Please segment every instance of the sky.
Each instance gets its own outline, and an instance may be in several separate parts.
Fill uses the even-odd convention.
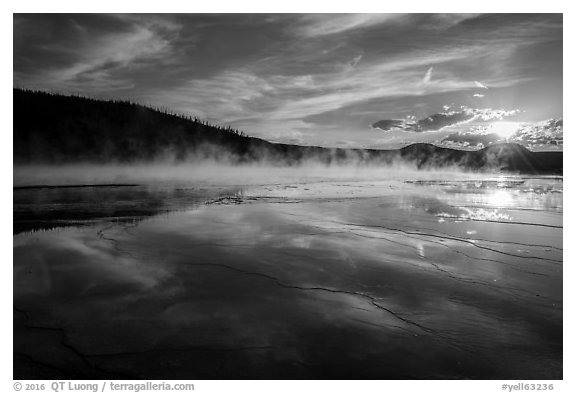
[[[534,150],[563,149],[562,95],[563,61],[563,14],[141,14],[13,14],[13,86],[105,98],[126,99],[196,116],[216,124],[234,126],[247,134],[275,142],[322,146],[392,149],[419,142],[469,149],[505,141],[521,143]]]

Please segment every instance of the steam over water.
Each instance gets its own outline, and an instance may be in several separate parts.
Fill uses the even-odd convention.
[[[310,378],[415,379],[562,379],[562,272],[563,178],[431,173],[369,169],[318,168],[314,170],[251,168],[249,177],[239,168],[182,168],[169,172],[124,167],[100,172],[65,167],[48,181],[39,168],[15,168],[15,186],[124,183],[116,187],[23,188],[14,190],[14,378],[49,378],[305,379]]]

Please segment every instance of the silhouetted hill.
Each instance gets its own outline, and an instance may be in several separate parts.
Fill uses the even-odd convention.
[[[419,168],[427,167],[432,168],[453,165],[465,169],[478,170],[501,171],[516,173],[539,173],[562,174],[563,168],[563,152],[534,152],[530,151],[520,144],[512,143],[493,144],[478,151],[466,151],[440,147],[429,144],[414,144],[400,149],[400,155],[404,161],[416,162]]]
[[[562,152],[532,152],[517,144],[493,145],[478,151],[465,151],[438,147],[430,144],[414,144],[398,150],[343,149],[277,144],[247,136],[236,130],[211,125],[194,118],[169,113],[165,110],[151,108],[125,101],[106,101],[74,96],[68,96],[28,90],[14,89],[14,164],[45,163],[54,164],[84,162],[100,163],[117,162],[147,162],[158,159],[189,160],[213,159],[232,163],[261,162],[274,165],[294,165],[307,161],[315,161],[326,164],[345,163],[384,165],[396,163],[411,165],[423,169],[453,166],[463,169],[489,171],[505,171],[525,173],[562,173]]]
[[[216,127],[195,119],[169,114],[164,111],[150,108],[124,101],[105,101],[73,96],[68,96],[14,89],[14,162],[60,162],[87,161],[92,162],[152,160],[162,154],[172,154],[176,160],[184,159],[191,150],[196,150],[201,145],[212,145],[236,152],[241,155],[247,154],[246,147],[266,142],[247,137],[235,130]]]

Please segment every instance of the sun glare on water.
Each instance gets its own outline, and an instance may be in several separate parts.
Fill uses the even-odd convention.
[[[491,124],[489,131],[494,133],[504,138],[508,138],[512,136],[520,127],[520,123],[516,122],[500,121]]]
[[[496,190],[490,194],[487,198],[487,202],[492,206],[497,208],[502,207],[511,206],[514,200],[510,192],[506,190]]]

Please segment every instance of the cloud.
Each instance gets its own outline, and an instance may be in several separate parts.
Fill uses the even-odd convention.
[[[138,27],[129,33],[115,34],[104,37],[93,43],[77,62],[71,66],[53,72],[51,76],[54,80],[62,82],[72,81],[82,78],[92,79],[108,77],[110,68],[124,67],[136,61],[158,56],[164,53],[167,47],[167,42],[156,36],[151,30],[142,27]]]
[[[408,119],[392,119],[388,120],[381,120],[371,125],[372,128],[377,128],[385,131],[394,130],[404,130],[408,131],[412,130],[416,123]]]
[[[474,83],[478,88],[487,89],[488,89],[488,87],[482,83],[478,81],[474,81]]]
[[[430,83],[433,69],[433,67],[430,67],[425,74],[425,75],[422,80],[423,83],[426,84]]]
[[[350,61],[345,62],[341,67],[341,71],[344,73],[353,72],[359,64],[363,57],[363,54],[359,54],[361,55],[356,56]]]
[[[510,140],[516,142],[536,147],[548,145],[552,145],[559,146],[563,145],[563,118],[557,119],[550,119],[539,122],[523,125],[511,136]]]
[[[426,28],[435,29],[446,29],[457,25],[464,21],[475,18],[481,15],[477,13],[449,13],[441,14],[433,14],[428,16],[427,20],[421,21],[420,25]]]
[[[456,110],[449,110],[450,106],[444,106],[444,112],[437,113],[416,121],[410,119],[402,120],[382,120],[372,124],[372,128],[377,128],[384,131],[401,130],[415,132],[439,131],[445,128],[477,120],[480,121],[501,120],[506,117],[512,116],[518,113],[518,110],[496,110],[489,108],[485,108],[481,109],[462,106]]]
[[[308,38],[326,36],[369,27],[380,24],[401,21],[407,17],[403,14],[383,14],[371,13],[369,14],[307,14],[302,16],[299,22],[299,26],[295,30],[296,34]]]
[[[463,107],[465,111],[473,111],[475,115],[474,119],[484,121],[499,120],[519,114],[521,111],[518,109],[509,110],[499,109],[486,108],[480,109],[474,109]]]
[[[440,93],[466,90],[472,87],[471,82],[460,79],[456,76],[441,78],[423,85],[421,70],[423,65],[438,64],[467,58],[477,50],[474,46],[465,48],[452,48],[441,51],[429,51],[425,50],[412,53],[410,55],[393,57],[384,62],[379,61],[365,62],[355,68],[353,73],[345,75],[339,72],[328,72],[314,75],[315,89],[300,95],[285,96],[282,104],[270,115],[277,119],[305,117],[332,111],[367,100],[388,97],[398,97],[423,96]],[[500,84],[505,85],[516,83],[512,78]]]
[[[171,42],[169,38],[180,26],[156,16],[145,17],[134,15],[116,15],[109,17],[109,24],[116,20],[124,24],[121,29],[95,32],[88,29],[72,19],[63,28],[71,30],[66,33],[71,36],[68,42],[57,42],[47,44],[51,51],[66,59],[66,63],[47,69],[40,69],[34,74],[27,77],[26,83],[37,87],[48,86],[52,87],[57,86],[60,90],[77,89],[90,90],[94,92],[128,88],[135,86],[129,76],[117,74],[125,73],[129,68],[134,69],[154,61],[156,67],[169,60],[172,52]],[[22,78],[16,72],[15,79]]]
[[[353,140],[369,144],[378,134],[366,126],[383,118],[391,121],[380,128],[413,131],[399,134],[413,141],[438,139],[440,135],[421,133],[452,127],[446,134],[475,124],[467,124],[492,116],[487,113],[474,113],[473,120],[468,121],[469,113],[449,114],[463,109],[441,109],[443,103],[483,103],[488,85],[502,105],[509,105],[508,97],[518,97],[512,102],[530,112],[538,105],[530,96],[542,89],[543,99],[551,102],[541,115],[551,117],[558,112],[558,102],[553,102],[557,84],[547,90],[539,88],[547,82],[541,76],[561,66],[562,15],[486,15],[473,21],[474,15],[444,14],[391,14],[175,15],[14,15],[14,83],[20,86],[134,100],[191,114],[219,124],[235,126],[252,135],[270,139],[289,136],[290,129],[307,133],[292,139],[321,140]],[[380,139],[392,138],[394,133],[378,135]],[[557,83],[562,73],[550,73]],[[417,119],[404,118],[406,114],[418,114]],[[424,122],[425,115],[435,113],[430,121]],[[523,83],[522,96],[515,95]]]
[[[392,14],[380,13],[371,13],[367,14],[310,14],[304,15],[296,23],[297,26],[294,31],[298,35],[303,37],[310,38],[330,36],[351,31],[365,29],[381,25],[390,25],[397,26],[402,25],[409,26],[414,29],[436,30],[441,29],[447,29],[469,19],[477,17],[478,14],[455,13],[445,14],[406,14],[396,13]]]
[[[363,56],[361,53],[360,55],[359,55],[353,59],[353,60],[350,64],[352,68],[355,68],[361,60]]]
[[[561,117],[560,119],[550,119],[538,122],[530,123],[526,123],[519,125],[517,130],[510,130],[514,133],[506,137],[493,131],[499,123],[493,123],[483,126],[478,126],[472,127],[468,130],[453,133],[440,140],[438,143],[445,146],[452,147],[482,148],[494,143],[505,142],[513,142],[521,144],[529,148],[540,148],[553,146],[558,147],[563,146],[563,121]]]
[[[420,51],[401,56],[390,57],[386,62],[376,61],[365,61],[358,55],[347,68],[337,67],[313,74],[299,75],[270,74],[270,68],[253,66],[219,72],[210,78],[189,80],[178,86],[158,92],[152,92],[145,98],[151,102],[160,102],[176,110],[201,116],[206,119],[228,124],[247,119],[255,119],[249,132],[255,129],[262,130],[259,124],[263,120],[277,121],[285,123],[289,120],[298,120],[328,112],[368,100],[389,97],[421,96],[434,93],[466,90],[471,87],[470,82],[451,78],[436,80],[423,87],[421,70],[423,66],[451,61],[468,57],[477,49],[473,46],[465,48],[452,48],[441,51]],[[276,133],[270,129],[267,136]]]
[[[491,144],[504,141],[503,137],[495,133],[488,132],[489,128],[488,126],[477,126],[479,127],[474,127],[468,131],[462,131],[450,134],[438,142],[440,144],[448,147],[459,148],[463,147],[470,148],[483,148]]]
[[[470,121],[476,117],[474,111],[466,110],[462,110],[460,111],[451,111],[434,114],[424,119],[419,120],[416,124],[415,132],[434,131],[441,130],[443,128]]]
[[[195,79],[188,81],[177,87],[159,92],[155,91],[149,93],[145,98],[151,102],[163,102],[175,111],[196,115],[204,119],[220,123],[228,123],[256,116],[260,113],[274,109],[276,100],[271,96],[276,92],[306,89],[307,85],[313,86],[313,80],[305,76],[294,78],[264,78],[242,70],[229,70],[221,73],[214,77],[206,79]]]
[[[273,142],[278,143],[282,143],[298,145],[305,145],[307,140],[309,140],[311,134],[294,129],[290,129],[284,132],[286,133],[281,134],[274,138]],[[291,126],[293,127],[296,125],[292,124]]]

